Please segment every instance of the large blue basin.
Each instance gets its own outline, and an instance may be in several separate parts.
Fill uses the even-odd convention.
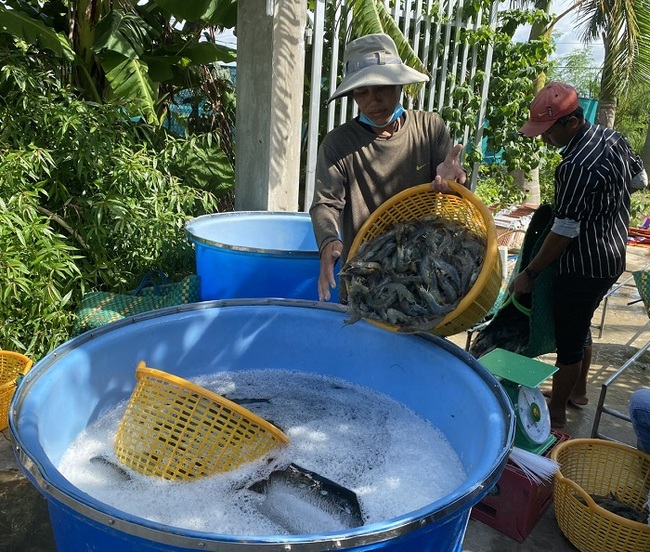
[[[245,212],[241,211],[204,215],[188,222],[185,228],[188,238],[195,246],[196,270],[201,279],[200,292],[202,301],[219,299],[252,298],[263,298],[268,297],[313,300],[319,299],[317,285],[320,266],[320,258],[310,217],[307,213],[289,212]],[[337,288],[332,293],[332,302],[338,302]]]
[[[10,407],[10,428],[19,464],[47,500],[59,551],[130,552],[206,550],[222,552],[315,552],[331,550],[414,552],[460,551],[472,505],[477,504],[501,476],[514,438],[514,415],[510,401],[496,379],[472,357],[452,343],[432,335],[407,335],[389,332],[362,321],[345,326],[347,315],[341,306],[298,300],[253,299],[205,302],[146,313],[82,334],[51,352],[33,367],[17,390]],[[339,533],[287,536],[270,535],[245,537],[186,530],[148,521],[104,504],[71,484],[56,468],[62,456],[81,431],[121,401],[128,399],[135,385],[134,370],[139,359],[186,378],[223,371],[258,369],[289,369],[339,378],[383,392],[415,411],[442,430],[458,454],[468,478],[449,495],[405,515]]]

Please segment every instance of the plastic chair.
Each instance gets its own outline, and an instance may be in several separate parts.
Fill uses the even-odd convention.
[[[637,361],[650,347],[650,340],[639,349],[611,376],[602,384],[598,403],[595,414],[591,432],[591,438],[599,438],[611,441],[619,441],[598,431],[600,423],[603,413],[625,421],[631,423],[632,421],[628,414],[619,411],[605,406],[605,400],[609,387]],[[634,278],[639,293],[645,305],[649,318],[650,316],[650,271],[647,269],[650,265],[646,265],[643,269],[633,272],[631,277],[613,288],[609,295],[620,288],[625,283]]]
[[[632,275],[627,278],[615,284],[607,293],[603,298],[601,316],[599,324],[592,324],[592,327],[598,329],[598,333],[597,337],[600,339],[603,335],[608,304],[610,298],[623,287],[630,284],[634,277]],[[639,271],[648,271],[650,268],[650,262],[643,267]]]

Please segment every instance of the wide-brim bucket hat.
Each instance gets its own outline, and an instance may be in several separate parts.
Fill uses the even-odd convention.
[[[347,94],[357,88],[369,86],[380,86],[403,85],[429,81],[428,76],[404,64],[397,51],[396,45],[390,36],[382,33],[366,35],[349,42],[344,52],[344,78],[327,101],[331,101]]]

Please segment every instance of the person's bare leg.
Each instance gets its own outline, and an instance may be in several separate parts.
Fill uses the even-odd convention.
[[[551,398],[548,404],[551,421],[552,428],[562,428],[566,423],[566,408],[569,397],[580,375],[582,362],[578,362],[570,365],[557,364],[559,370],[553,375],[552,386],[552,393]]]
[[[569,396],[569,402],[578,406],[584,406],[588,404],[589,400],[587,396],[587,381],[592,358],[592,347],[591,345],[585,348],[579,376]]]

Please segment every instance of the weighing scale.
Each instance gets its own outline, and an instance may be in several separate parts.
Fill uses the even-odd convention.
[[[514,445],[529,452],[541,455],[553,445],[557,439],[551,432],[551,423],[549,410],[544,397],[538,386],[557,371],[557,367],[502,349],[498,348],[483,356],[479,360],[500,382],[513,404],[517,422]]]

